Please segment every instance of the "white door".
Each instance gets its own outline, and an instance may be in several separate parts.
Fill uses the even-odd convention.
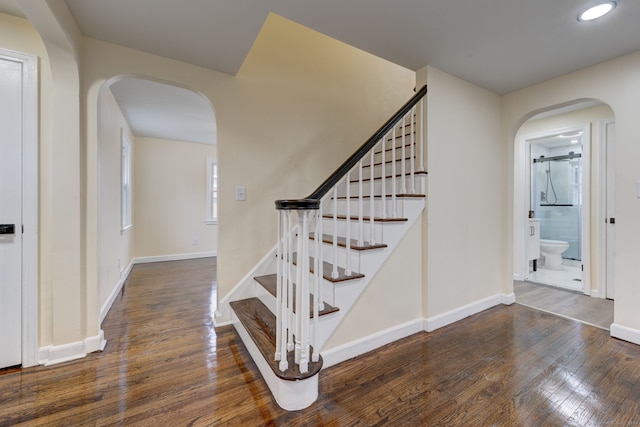
[[[21,298],[22,290],[22,124],[23,63],[0,56],[0,368],[22,364],[22,302]]]
[[[606,298],[610,299],[614,299],[614,292],[615,286],[614,275],[615,221],[615,206],[614,202],[615,188],[615,171],[614,167],[615,157],[615,121],[603,122],[606,127],[604,132],[606,148],[606,219],[606,293]]]

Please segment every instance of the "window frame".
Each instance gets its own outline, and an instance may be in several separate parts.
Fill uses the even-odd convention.
[[[205,223],[211,225],[217,224],[218,220],[218,214],[219,180],[219,171],[217,161],[217,159],[213,157],[207,157],[206,162],[206,194],[205,217]]]
[[[130,140],[123,129],[121,129],[121,171],[120,176],[121,192],[121,196],[120,200],[121,204],[121,233],[133,227],[132,214],[132,145]]]

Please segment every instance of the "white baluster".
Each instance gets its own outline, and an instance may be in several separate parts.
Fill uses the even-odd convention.
[[[401,142],[402,146],[401,151],[401,171],[402,179],[401,177],[402,183],[402,194],[407,194],[406,181],[406,154],[405,150],[406,142],[405,138],[406,136],[406,126],[405,119],[406,115],[402,117],[401,125],[402,137]]]
[[[359,233],[358,246],[364,246],[364,232],[363,209],[364,204],[363,195],[363,163],[360,159],[358,166],[358,221]]]
[[[411,143],[410,156],[410,174],[411,190],[411,194],[416,194],[415,179],[415,105],[411,111],[411,123],[410,127],[411,131],[410,136]]]
[[[374,198],[375,192],[374,155],[375,150],[373,148],[370,153],[370,185],[369,204],[370,210],[369,214],[370,220],[370,234],[369,241],[371,245],[375,244],[375,240],[374,236],[375,232],[375,224],[374,220],[375,208],[375,202]]]
[[[337,188],[337,184],[333,189],[333,223],[334,227],[333,232],[333,244],[332,249],[333,269],[331,273],[331,277],[336,280],[339,276],[337,267],[338,265],[338,227]]]
[[[387,135],[383,135],[381,146],[381,165],[382,163],[381,172],[381,193],[382,207],[381,218],[387,218],[386,207],[386,164],[385,159],[386,155],[385,150],[386,152],[386,141]]]
[[[392,217],[397,218],[396,198],[397,196],[396,185],[396,132],[397,126],[394,126],[393,130],[392,141],[392,174],[391,172],[392,180],[391,178],[392,186]]]
[[[282,345],[283,328],[282,309],[283,304],[282,301],[284,295],[283,292],[283,265],[282,254],[283,244],[282,221],[283,214],[281,210],[277,210],[277,217],[278,222],[277,227],[277,237],[276,262],[276,301],[276,349],[274,357],[274,361],[280,361],[282,357],[281,349]]]
[[[287,271],[288,269],[286,284],[287,289],[286,292],[287,297],[286,300],[286,316],[285,321],[287,325],[287,351],[294,351],[294,325],[292,321],[293,309],[293,298],[294,270],[293,260],[294,250],[293,239],[294,233],[292,219],[292,211],[287,211],[286,221],[287,239]]]
[[[322,244],[321,239],[316,237],[315,241],[316,249],[316,255],[314,259],[314,278],[312,294],[313,310],[313,333],[311,345],[315,350],[311,355],[311,359],[314,363],[319,361],[319,349],[317,345],[319,338],[319,312],[323,303],[320,293],[322,274],[321,272],[323,263],[322,256]],[[315,213],[316,224],[315,229],[315,236],[322,236],[321,231],[322,228],[321,209]]]
[[[296,314],[295,359],[299,366],[300,373],[304,373],[308,371],[309,355],[309,280],[309,211],[298,211],[298,268],[296,282]]]
[[[420,142],[420,171],[423,172],[425,171],[424,164],[424,155],[425,157],[424,148],[424,97],[420,101]]]
[[[322,283],[324,279],[323,271],[324,261],[324,256],[322,248],[322,241],[320,241],[320,249],[317,256],[319,265],[319,268],[316,274],[318,284],[318,288],[316,292],[319,304],[319,310],[324,310],[324,300],[323,296]],[[317,215],[317,231],[319,235],[323,236],[323,223],[321,219],[323,210],[322,210],[324,202],[325,201],[321,201],[320,208]]]
[[[351,170],[346,175],[345,181],[346,185],[346,234],[345,239],[346,251],[346,255],[345,276],[352,276],[351,261],[351,201],[350,180]]]

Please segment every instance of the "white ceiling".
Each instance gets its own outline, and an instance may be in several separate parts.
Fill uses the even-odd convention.
[[[140,136],[207,144],[216,144],[216,125],[214,113],[208,100],[200,94],[181,88],[149,80],[130,77],[126,77],[112,84],[110,88],[134,134]]]
[[[275,0],[66,0],[82,32],[88,36],[232,74],[238,70],[269,12],[273,12],[349,44],[413,70],[430,65],[500,94],[506,93],[640,49],[640,0],[620,0],[617,9],[605,19],[588,23],[578,23],[577,14],[593,0]]]
[[[577,22],[577,13],[597,0],[296,0],[65,0],[82,32],[91,37],[231,74],[237,72],[269,12],[273,12],[361,49],[413,70],[430,65],[499,94],[503,94],[608,60],[640,49],[640,0],[619,0],[616,10],[610,15],[597,21],[582,23]],[[0,12],[21,15],[16,0],[0,0]]]

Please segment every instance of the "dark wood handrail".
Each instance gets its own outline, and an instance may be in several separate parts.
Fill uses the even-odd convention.
[[[321,198],[329,192],[370,150],[374,148],[378,141],[386,135],[427,93],[426,84],[406,103],[381,127],[352,155],[325,180],[315,191],[305,198],[301,199],[295,199],[275,200],[276,210],[315,210],[319,209]]]

